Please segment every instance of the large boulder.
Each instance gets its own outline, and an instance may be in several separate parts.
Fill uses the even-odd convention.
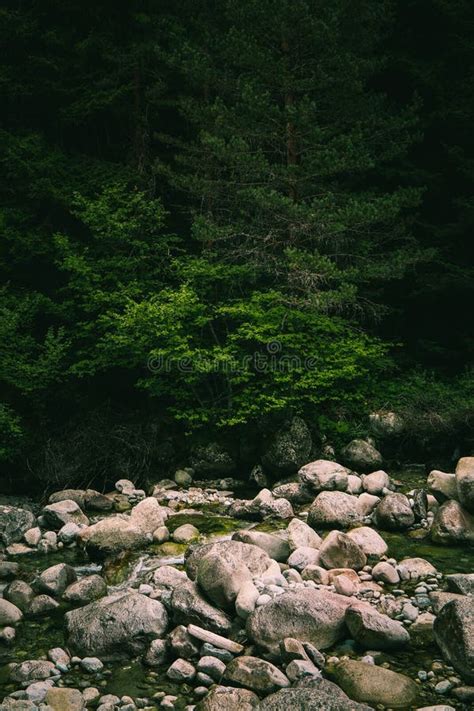
[[[377,531],[367,526],[362,526],[350,530],[347,535],[361,548],[367,557],[375,558],[379,558],[387,553],[388,547],[384,540]]]
[[[48,594],[57,597],[61,596],[69,585],[73,583],[78,579],[74,568],[64,563],[59,563],[44,570],[34,581],[34,586],[39,592]]]
[[[364,704],[360,704],[353,701],[335,684],[326,679],[314,677],[310,679],[307,685],[302,684],[307,681],[299,682],[297,686],[289,689],[283,689],[266,697],[260,704],[259,711],[372,711],[372,708]]]
[[[417,580],[437,575],[437,569],[428,561],[419,557],[413,558],[406,558],[399,562],[397,566],[397,570],[400,576],[401,580]]]
[[[457,573],[444,576],[449,590],[455,593],[466,595],[474,596],[474,573]]]
[[[133,508],[129,516],[117,515],[105,518],[90,526],[80,531],[78,539],[85,547],[90,556],[94,558],[101,558],[118,553],[124,550],[134,550],[149,544],[152,540],[152,535],[155,530],[164,524],[167,514],[166,510],[161,507],[155,498],[151,497],[144,499]]]
[[[227,634],[231,628],[231,620],[224,612],[210,604],[203,596],[195,582],[187,580],[174,588],[171,600],[171,606],[173,610],[175,621],[179,623],[186,624],[192,623],[219,634]]]
[[[472,514],[474,514],[474,457],[462,457],[457,464],[455,475],[457,492],[459,500],[463,508]]]
[[[78,525],[83,524],[88,525],[89,521],[76,502],[70,499],[66,499],[43,507],[42,514],[46,522],[52,529],[57,530],[61,529],[64,525],[71,522]]]
[[[277,476],[285,476],[295,473],[304,463],[308,461],[311,451],[312,443],[311,435],[307,425],[300,417],[294,417],[290,422],[281,428],[271,436],[265,447],[262,459],[262,463],[267,471]]]
[[[346,628],[344,618],[346,609],[351,603],[351,599],[341,595],[309,588],[299,590],[286,592],[276,597],[265,605],[258,607],[250,616],[247,621],[247,632],[250,638],[262,648],[275,656],[279,656],[279,645],[281,640],[290,636],[303,642],[309,642],[319,649],[327,649],[344,636]]]
[[[244,563],[253,575],[257,576],[262,574],[271,564],[271,560],[267,553],[261,548],[255,545],[235,540],[226,540],[213,543],[191,547],[186,551],[186,570],[187,574],[191,580],[196,579],[199,564],[200,560],[208,555],[214,555],[234,565],[240,563]]]
[[[247,566],[241,561],[234,562],[233,559],[225,560],[215,554],[204,556],[200,561],[198,569],[197,580],[199,586],[209,600],[222,609],[232,611],[239,592],[244,583],[252,580],[251,574]]]
[[[446,659],[468,683],[474,684],[474,598],[470,596],[465,596],[461,599],[456,599],[449,602],[442,607],[434,623],[434,635],[437,643]]]
[[[105,581],[99,574],[94,574],[89,576],[84,577],[68,586],[63,595],[63,599],[68,602],[83,605],[88,604],[107,595],[107,586]]]
[[[247,689],[224,686],[213,686],[206,697],[196,705],[196,711],[255,711],[259,705],[259,697],[253,692]]]
[[[320,547],[322,540],[320,536],[306,523],[294,517],[290,522],[287,528],[288,544],[290,552],[302,547],[311,547],[317,549]]]
[[[233,534],[232,539],[241,542],[257,546],[266,552],[269,557],[280,562],[285,562],[290,554],[289,542],[280,536],[265,532],[250,530],[240,530]]]
[[[49,709],[53,711],[79,711],[83,711],[86,707],[82,693],[78,689],[62,688],[54,687],[49,689],[45,697],[45,701]]]
[[[384,470],[379,470],[366,475],[363,479],[362,484],[365,491],[370,494],[375,495],[381,495],[386,488],[387,490],[390,485],[390,479],[388,474]]]
[[[19,541],[23,538],[24,533],[29,529],[33,527],[35,523],[35,517],[32,512],[26,509],[10,506],[0,506],[0,541],[6,546]]]
[[[419,689],[417,685],[413,680],[406,676],[385,668],[364,662],[347,659],[342,661],[334,667],[331,675],[337,683],[351,699],[361,702],[366,702],[374,706],[380,704],[386,707],[397,709],[404,709],[411,708],[417,700]]]
[[[374,471],[380,468],[383,462],[382,454],[372,445],[364,440],[358,439],[353,439],[341,452],[341,457],[344,463],[349,467],[357,471],[367,472]]]
[[[242,656],[234,659],[228,664],[224,674],[224,680],[233,685],[241,686],[247,688],[252,691],[265,695],[273,692],[278,689],[290,686],[288,678],[275,666],[271,663],[262,659],[252,656]]]
[[[393,531],[403,530],[411,526],[415,521],[415,517],[408,498],[402,493],[394,493],[388,495],[380,502],[375,510],[375,522],[378,527],[384,530]]]
[[[325,491],[318,494],[308,512],[308,524],[314,528],[325,527],[340,527],[347,528],[362,522],[362,517],[357,504],[359,500],[355,496],[339,491]]]
[[[113,509],[113,499],[92,489],[83,490],[81,489],[66,489],[66,490],[55,492],[49,497],[48,503],[53,504],[65,500],[72,500],[76,502],[81,509],[88,511],[107,511]]]
[[[14,604],[5,599],[0,598],[0,627],[13,626],[19,623],[23,616],[22,611]]]
[[[458,495],[456,483],[456,476],[452,473],[448,473],[438,470],[432,470],[428,476],[427,481],[427,485],[429,492],[433,494],[441,500],[450,499],[458,499]]]
[[[474,543],[474,516],[464,509],[458,501],[452,500],[448,500],[440,507],[435,514],[431,529],[431,537],[434,542],[439,543]]]
[[[402,648],[410,642],[410,637],[407,631],[401,622],[392,619],[386,615],[380,613],[370,605],[357,603],[347,609],[345,619],[347,626],[352,637],[355,640],[366,649],[372,649],[385,651]]]
[[[69,645],[77,653],[83,656],[98,656],[102,658],[121,656],[128,653],[138,654],[144,652],[152,639],[164,637],[169,619],[166,610],[162,603],[137,593],[126,593],[107,596],[97,601],[66,613],[65,618]]]
[[[316,492],[327,490],[333,490],[346,491],[348,483],[348,470],[343,466],[335,462],[328,460],[317,460],[303,466],[298,472],[298,477],[302,483]]]
[[[327,569],[340,568],[350,568],[354,570],[360,570],[366,565],[367,559],[365,554],[360,546],[350,537],[346,534],[336,530],[332,530],[323,541],[319,550],[319,556],[321,564]]]

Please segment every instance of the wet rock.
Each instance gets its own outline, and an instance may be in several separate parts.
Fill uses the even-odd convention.
[[[347,528],[362,522],[362,516],[357,506],[358,498],[343,492],[335,491],[327,491],[319,493],[310,507],[308,514],[308,524],[314,528],[337,526]]]
[[[0,626],[14,626],[18,624],[22,619],[23,615],[21,611],[18,607],[7,600],[0,598]]]
[[[11,670],[10,675],[11,679],[16,682],[21,683],[36,681],[41,680],[45,680],[56,673],[56,667],[52,662],[44,660],[28,660],[15,665]]]
[[[199,586],[213,603],[222,609],[229,610],[233,610],[236,598],[243,583],[251,580],[251,574],[247,566],[241,561],[230,558],[226,560],[221,558],[215,554],[208,554],[199,561],[197,580]]]
[[[353,539],[343,532],[337,531],[331,531],[323,541],[319,550],[321,564],[328,569],[335,568],[351,568],[355,570],[360,570],[366,565],[367,559],[365,554],[362,549]]]
[[[296,686],[290,689],[283,689],[266,697],[259,706],[259,711],[371,711],[371,707],[353,701],[335,684],[325,679],[314,677],[299,680]]]
[[[172,536],[173,540],[177,543],[183,543],[187,544],[194,540],[198,539],[200,535],[199,531],[196,527],[191,524],[184,524],[178,527],[173,533]]]
[[[389,488],[390,484],[390,479],[387,473],[382,470],[378,470],[367,475],[363,478],[362,483],[364,490],[371,495],[381,495],[385,489]]]
[[[438,470],[432,470],[427,479],[427,484],[428,490],[436,496],[440,496],[440,500],[449,499],[458,499],[455,474],[443,472]]]
[[[336,682],[350,698],[360,702],[364,702],[374,705],[380,704],[392,708],[406,708],[416,703],[418,695],[418,686],[413,680],[406,676],[385,668],[353,660],[343,660],[333,668],[332,675]]]
[[[81,654],[106,656],[115,655],[119,656],[130,652],[140,654],[153,638],[160,638],[164,635],[168,622],[168,616],[162,603],[135,592],[108,596],[90,604],[69,612],[65,615],[69,644],[76,651]]]
[[[7,586],[3,592],[4,599],[8,601],[20,609],[23,613],[27,611],[35,595],[34,591],[29,584],[21,580],[14,580]]]
[[[48,614],[55,610],[59,607],[59,603],[50,596],[46,594],[40,594],[33,599],[28,609],[28,616],[40,616]]]
[[[32,528],[35,523],[35,517],[32,512],[26,509],[5,505],[7,506],[0,506],[0,540],[6,547],[16,542],[21,541],[26,531]]]
[[[174,589],[171,600],[171,604],[177,622],[187,623],[191,622],[215,632],[223,634],[229,632],[231,625],[231,621],[226,614],[212,605],[202,596],[197,585],[191,581],[186,581]]]
[[[362,526],[350,530],[347,535],[361,548],[367,557],[379,558],[387,553],[388,547],[384,540],[376,530],[366,526]]]
[[[62,528],[65,524],[72,522],[72,523],[89,525],[89,521],[77,503],[71,499],[67,499],[56,503],[50,504],[43,508],[42,513],[43,516],[48,525],[53,529],[57,531]]]
[[[474,542],[474,516],[467,511],[455,500],[451,500],[444,503],[435,514],[431,529],[431,537],[434,542],[441,543],[455,543]]]
[[[294,517],[290,522],[287,529],[288,543],[289,550],[292,551],[302,547],[311,547],[317,549],[321,546],[322,539],[308,524]]]
[[[62,688],[57,688],[53,687],[46,693],[45,701],[51,709],[53,711],[81,711],[85,710],[85,702],[82,694],[78,689]]]
[[[210,554],[215,555],[226,561],[231,561],[235,566],[239,563],[244,563],[253,575],[257,576],[262,574],[269,566],[271,562],[270,557],[260,547],[234,540],[227,540],[194,547],[187,550],[186,565],[186,573],[192,581],[197,577],[198,566],[201,559]]]
[[[462,599],[453,600],[442,607],[434,623],[434,633],[435,639],[444,656],[453,667],[461,674],[462,678],[470,683],[474,683],[474,598],[465,595]]]
[[[167,662],[169,651],[169,645],[167,640],[161,639],[153,639],[144,657],[144,664],[151,667],[161,666]]]
[[[252,711],[256,710],[259,704],[259,697],[253,692],[247,689],[229,687],[227,686],[215,686],[210,691],[207,697],[200,702],[196,707],[196,711]]]
[[[382,529],[392,531],[404,530],[414,524],[415,518],[408,499],[404,494],[398,493],[394,493],[386,496],[378,505],[375,511],[375,521],[377,526]]]
[[[470,513],[474,515],[474,457],[463,457],[458,462],[455,473],[457,493],[459,501],[462,507]]]
[[[189,661],[182,659],[176,659],[166,672],[168,678],[179,683],[188,683],[192,682],[196,674],[195,668]]]
[[[288,678],[275,666],[269,662],[259,658],[251,656],[243,656],[235,659],[228,664],[225,671],[224,678],[228,683],[244,687],[261,694],[270,694],[278,689],[290,686]]]
[[[251,530],[240,530],[233,534],[232,539],[241,542],[257,546],[266,552],[270,558],[282,562],[286,561],[290,553],[288,541],[279,536],[273,534]]]
[[[474,595],[474,573],[458,573],[456,574],[445,575],[445,579],[450,591],[464,595]]]
[[[305,422],[299,417],[294,417],[291,421],[274,434],[266,445],[264,451],[262,458],[262,463],[266,471],[277,476],[284,476],[295,473],[309,458],[312,446],[312,441],[310,432]]]
[[[305,465],[298,471],[298,477],[302,483],[315,492],[319,492],[325,490],[333,490],[346,491],[348,482],[348,470],[343,466],[333,461],[320,459]]]
[[[21,568],[20,564],[15,562],[9,561],[0,561],[0,580],[11,580],[15,578],[19,575]]]
[[[406,558],[399,562],[397,566],[397,570],[400,576],[401,580],[407,581],[408,580],[418,580],[438,574],[436,568],[428,561],[422,558]]]
[[[350,442],[341,452],[342,461],[349,467],[357,471],[375,471],[382,465],[383,461],[382,455],[370,444],[364,440],[356,439]]]
[[[399,621],[393,620],[389,617],[380,613],[369,605],[363,604],[355,604],[347,609],[345,619],[347,626],[352,637],[360,644],[367,649],[381,650],[385,651],[402,648],[410,642],[410,637],[406,629]]]
[[[307,588],[298,590],[285,592],[254,611],[247,620],[247,633],[254,642],[264,649],[275,655],[279,655],[279,644],[282,638],[289,637],[313,644],[317,649],[326,649],[344,636],[345,630],[344,612],[350,604],[350,600],[343,596],[323,591]]]
[[[95,574],[80,579],[67,587],[63,595],[63,599],[76,604],[85,605],[107,595],[107,586],[103,578],[99,574]]]
[[[44,570],[34,581],[34,586],[39,592],[48,594],[55,597],[60,597],[71,583],[75,582],[77,578],[75,571],[72,567],[64,563],[60,563]]]
[[[184,625],[179,625],[173,629],[169,636],[169,643],[173,652],[177,657],[181,657],[187,659],[197,656],[199,653],[199,648],[196,640],[189,633]]]

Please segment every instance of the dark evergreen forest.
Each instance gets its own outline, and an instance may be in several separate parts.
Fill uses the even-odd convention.
[[[473,446],[474,132],[474,4],[468,0],[106,0],[3,0],[0,10],[0,192],[0,453],[3,487],[80,484],[165,473],[185,460],[187,452],[198,443],[224,442],[243,477],[255,462],[262,443],[295,414],[306,421],[316,444],[340,447],[353,437],[368,435],[368,416],[373,410],[395,411],[405,426],[390,454],[402,462],[470,452]]]

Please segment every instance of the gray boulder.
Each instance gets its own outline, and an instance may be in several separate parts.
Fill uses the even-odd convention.
[[[325,527],[340,527],[347,528],[362,522],[362,517],[357,504],[358,498],[347,493],[336,491],[326,491],[318,494],[308,512],[308,524],[314,528]]]
[[[349,467],[357,471],[367,472],[378,470],[382,465],[383,461],[382,455],[369,443],[361,439],[353,439],[341,452],[341,457],[343,462]]]
[[[416,702],[419,692],[419,687],[411,678],[388,669],[359,661],[347,659],[342,661],[333,668],[331,676],[351,699],[375,706],[379,704],[389,708],[400,709],[411,708]]]
[[[52,504],[67,500],[72,500],[76,502],[82,510],[91,511],[110,511],[113,507],[113,499],[91,489],[84,490],[80,489],[66,489],[66,490],[55,492],[49,497],[48,503]]]
[[[367,526],[362,526],[350,530],[347,535],[361,548],[367,557],[375,558],[379,558],[387,553],[388,547],[384,540],[377,531]]]
[[[372,707],[354,702],[335,684],[327,679],[317,678],[303,679],[293,688],[281,690],[268,696],[260,702],[259,711],[372,711]]]
[[[464,509],[458,501],[452,500],[448,500],[436,511],[430,532],[432,540],[438,543],[474,543],[474,516]]]
[[[269,694],[279,689],[290,686],[290,681],[276,666],[269,662],[253,656],[241,656],[231,661],[227,666],[224,675],[224,680],[231,684],[244,687],[263,695]]]
[[[298,477],[302,483],[316,492],[327,490],[334,490],[345,491],[347,488],[349,471],[343,466],[334,461],[320,459],[307,464],[300,468],[298,472]]]
[[[367,559],[365,554],[360,546],[350,537],[346,533],[335,530],[329,533],[322,543],[319,550],[321,564],[327,569],[340,568],[350,568],[356,570],[360,570],[366,565]]]
[[[220,634],[225,634],[229,632],[231,628],[231,620],[226,614],[209,603],[202,595],[196,583],[189,580],[175,587],[171,599],[171,606],[173,610],[176,623],[186,624],[193,623],[204,628]]]
[[[445,472],[437,470],[432,470],[427,479],[427,486],[429,491],[441,500],[450,499],[458,499],[458,495],[456,483],[456,478],[455,474]]]
[[[259,706],[259,697],[253,692],[247,689],[224,686],[213,686],[206,697],[196,706],[196,711],[255,711]]]
[[[309,458],[311,452],[312,444],[311,434],[304,420],[298,417],[294,417],[286,426],[284,426],[271,437],[265,448],[262,458],[262,463],[267,471],[277,476],[285,476],[295,473]]]
[[[464,595],[474,596],[474,573],[466,573],[464,574],[458,573],[456,574],[445,575],[445,579],[450,591]]]
[[[99,574],[94,574],[80,579],[67,587],[63,595],[63,599],[69,602],[81,605],[88,604],[107,595],[107,586],[103,578]]]
[[[235,469],[235,462],[229,453],[217,442],[213,442],[202,446],[198,445],[193,448],[190,459],[191,466],[197,475],[206,477],[217,476],[224,476],[233,473]]]
[[[317,549],[321,546],[322,539],[308,524],[294,517],[290,522],[287,529],[288,545],[291,552],[302,547],[311,547]]]
[[[0,540],[6,547],[21,540],[25,532],[34,526],[35,522],[35,517],[32,512],[26,509],[10,506],[0,506]]]
[[[78,654],[96,656],[103,658],[119,656],[129,653],[139,654],[144,652],[152,639],[164,637],[169,619],[162,603],[137,593],[127,593],[108,596],[90,604],[69,612],[65,615],[69,646]]]
[[[71,522],[78,525],[83,524],[88,525],[89,521],[77,503],[69,498],[46,506],[42,509],[42,514],[47,524],[54,530],[58,531],[66,524]]]
[[[192,580],[196,579],[199,563],[201,559],[208,555],[215,555],[232,564],[244,563],[253,575],[260,575],[269,567],[271,560],[267,553],[260,547],[239,541],[235,540],[227,540],[214,543],[189,547],[186,553],[186,559],[185,566],[188,577]]]
[[[345,619],[347,626],[352,637],[360,644],[367,649],[381,650],[385,651],[402,648],[410,642],[410,636],[402,623],[380,613],[370,605],[357,603],[347,609]]]
[[[388,495],[382,499],[375,510],[375,521],[377,526],[383,530],[394,531],[403,530],[411,526],[415,521],[415,517],[408,498],[402,493],[394,493]]]
[[[463,508],[473,515],[474,513],[474,457],[463,457],[458,462],[455,473],[457,493],[460,502]]]
[[[33,586],[40,592],[57,597],[61,596],[69,585],[76,581],[77,577],[74,568],[64,563],[60,563],[44,570],[35,580]]]
[[[241,561],[236,562],[232,559],[225,560],[215,554],[204,556],[200,561],[198,568],[197,581],[199,586],[210,600],[221,609],[233,611],[235,601],[242,586],[246,582],[251,581],[252,577],[248,567]]]
[[[434,623],[434,637],[445,658],[459,673],[466,682],[474,684],[474,598],[465,595],[463,598],[450,601],[442,607]]]
[[[351,603],[351,599],[343,596],[328,592],[308,588],[286,592],[276,597],[265,605],[258,607],[249,617],[247,621],[247,632],[250,638],[263,649],[276,656],[279,656],[279,644],[283,638],[290,637],[313,644],[317,649],[324,649],[331,646],[344,636],[346,630],[344,618],[346,609]]]

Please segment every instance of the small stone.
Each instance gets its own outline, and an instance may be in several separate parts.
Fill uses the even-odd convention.
[[[96,657],[86,657],[81,660],[80,665],[85,672],[90,673],[96,673],[101,671],[104,667],[102,661]]]
[[[190,682],[193,680],[196,674],[196,670],[192,664],[184,659],[179,658],[169,667],[166,673],[168,678],[179,683]]]
[[[172,535],[173,540],[177,543],[188,543],[199,538],[200,534],[197,528],[191,524],[184,524],[176,529]]]

